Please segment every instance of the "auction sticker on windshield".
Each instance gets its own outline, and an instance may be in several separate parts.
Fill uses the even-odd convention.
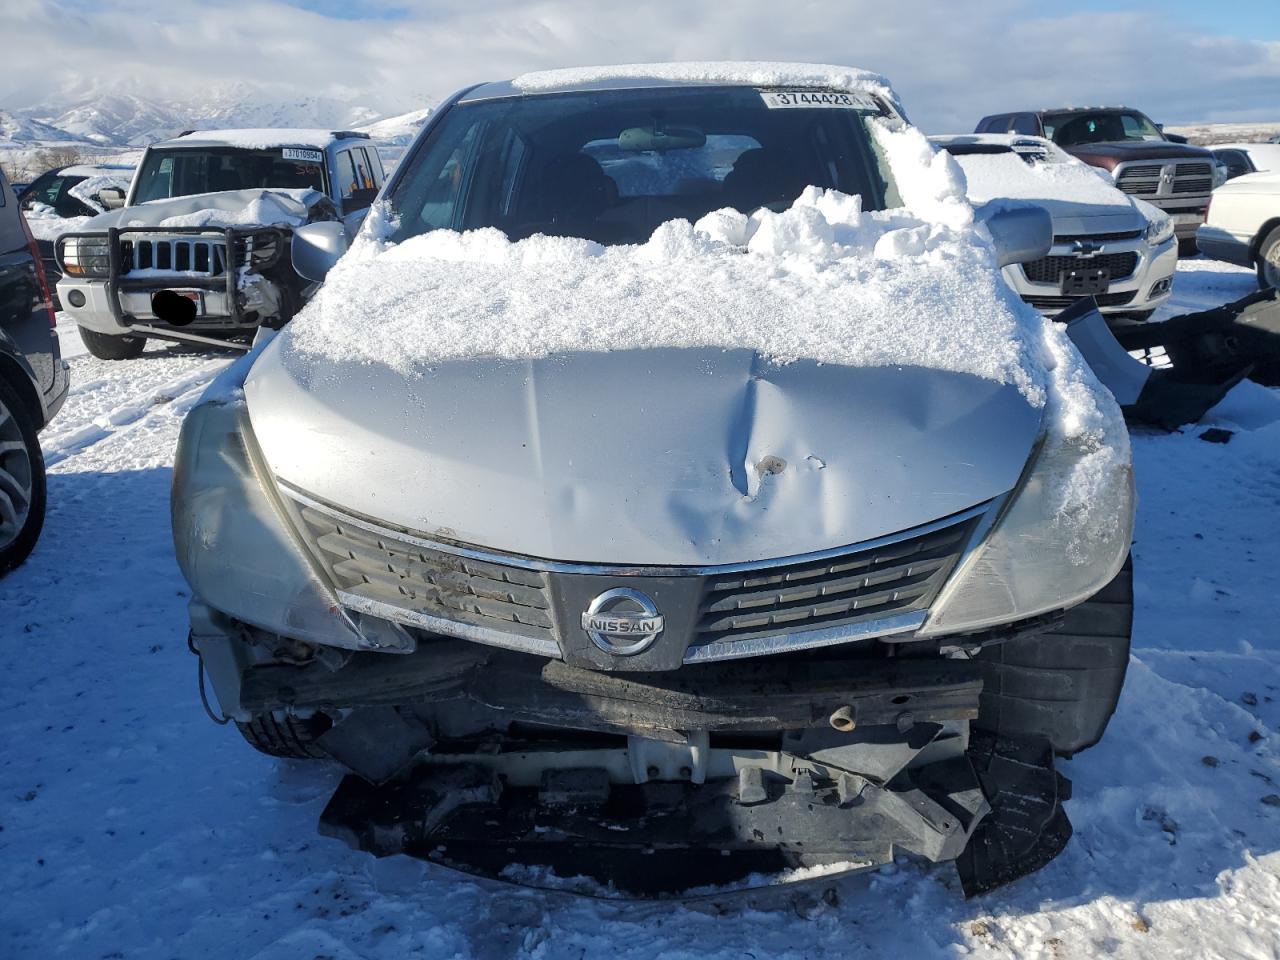
[[[284,148],[282,151],[283,159],[288,160],[315,162],[321,162],[323,159],[323,151],[292,148]]]
[[[826,108],[867,110],[879,112],[879,108],[875,101],[867,97],[847,92],[812,90],[788,91],[767,90],[760,93],[766,107],[770,109],[799,108]]]

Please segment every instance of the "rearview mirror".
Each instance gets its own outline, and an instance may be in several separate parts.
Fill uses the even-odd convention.
[[[294,270],[305,279],[317,282],[322,281],[332,267],[336,264],[348,247],[347,235],[343,224],[335,221],[323,221],[298,227],[293,234],[291,246],[291,258]]]
[[[618,147],[623,150],[642,152],[659,152],[667,150],[700,148],[706,144],[706,136],[700,130],[681,128],[670,128],[659,131],[652,127],[625,128],[618,136]]]
[[[985,216],[979,210],[979,221],[985,223],[993,238],[998,264],[1002,267],[1039,259],[1049,254],[1053,241],[1053,225],[1051,216],[1045,208],[1030,204],[1024,204],[1014,207],[1006,206]]]

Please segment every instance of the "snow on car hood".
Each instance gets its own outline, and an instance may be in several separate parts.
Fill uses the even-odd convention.
[[[118,227],[291,226],[297,226],[315,219],[316,207],[332,206],[327,196],[312,189],[271,189],[257,188],[195,195],[147,202],[104,213],[89,221],[84,228],[94,230]]]
[[[1015,153],[968,154],[955,157],[965,175],[968,196],[976,205],[1003,198],[1032,201],[1048,209],[1054,221],[1055,235],[1073,235],[1138,230],[1146,227],[1146,218],[1130,197],[1114,187],[1108,179],[1093,168],[1074,159],[1028,163]]]
[[[1085,452],[1060,492],[1064,522],[1081,515],[1098,485],[1128,464],[1127,436],[1118,409],[1061,332],[1021,302],[1001,280],[985,228],[975,225],[954,163],[910,131],[883,138],[907,208],[863,213],[858,198],[811,189],[784,213],[717,211],[696,223],[665,223],[645,245],[607,248],[582,240],[536,237],[513,244],[497,231],[435,232],[393,246],[382,240],[378,213],[311,303],[262,354],[245,384],[252,424],[273,473],[304,492],[390,524],[491,548],[560,560],[641,564],[712,564],[776,558],[855,543],[933,521],[1013,489],[1042,428],[1051,444],[1071,443]]]

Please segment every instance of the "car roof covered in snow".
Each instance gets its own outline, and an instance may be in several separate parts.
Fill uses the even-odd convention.
[[[58,173],[63,176],[98,177],[131,177],[135,169],[133,164],[79,164],[62,168]]]
[[[601,90],[696,86],[742,86],[832,90],[880,95],[897,106],[898,100],[888,81],[881,75],[854,67],[823,64],[762,61],[689,61],[679,62],[608,65],[549,70],[527,73],[510,80],[482,84],[469,90],[460,98],[461,102],[529,95]]]
[[[352,138],[367,139],[369,135],[351,131],[337,131],[321,129],[295,128],[246,128],[242,129],[221,129],[190,131],[172,139],[153,144],[152,149],[199,147],[235,147],[247,149],[271,149],[283,147],[303,147],[323,150],[334,141]]]

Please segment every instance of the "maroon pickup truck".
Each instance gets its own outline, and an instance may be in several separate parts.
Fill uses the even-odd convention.
[[[1006,113],[987,116],[976,127],[978,134],[1011,132],[1045,137],[1086,163],[1107,171],[1119,189],[1149,202],[1164,210],[1174,221],[1178,239],[1190,246],[1204,218],[1214,184],[1215,158],[1209,150],[1171,139],[1142,112],[1124,107],[1087,107]]]

